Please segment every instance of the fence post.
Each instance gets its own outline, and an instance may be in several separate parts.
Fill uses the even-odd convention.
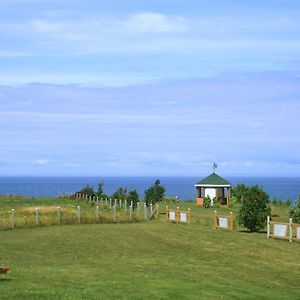
[[[77,206],[77,218],[79,225],[80,223],[81,220],[80,219],[80,206]]]
[[[132,223],[132,209],[133,207],[131,203],[130,208],[130,212],[129,210],[130,216],[130,220]]]
[[[167,205],[166,208],[166,221],[169,222],[169,209]]]
[[[217,212],[215,209],[214,214],[214,228],[217,228],[218,226],[218,219]]]
[[[91,207],[92,201],[92,196],[90,194],[89,199],[89,203]]]
[[[188,212],[187,217],[188,224],[190,224],[191,213],[190,212],[190,208],[188,208]]]
[[[289,218],[289,241],[292,242],[292,218]]]
[[[150,216],[152,216],[153,208],[152,202],[150,205]]]
[[[137,220],[139,218],[140,204],[138,200],[137,204],[137,208],[136,212]]]
[[[147,207],[145,202],[144,205],[144,220],[147,220]]]
[[[114,205],[113,208],[113,222],[116,222],[116,205]]]
[[[267,238],[271,237],[270,236],[270,216],[267,216]]]
[[[119,199],[119,207],[121,210],[122,206],[122,199]]]
[[[234,213],[230,212],[230,228],[228,229],[233,230],[233,214]]]
[[[39,223],[39,208],[36,208],[36,224],[38,227]]]
[[[156,208],[156,216],[158,220],[159,218],[159,206],[157,203]]]
[[[97,197],[96,199],[97,205],[99,202],[99,197]]]
[[[12,229],[16,228],[15,227],[15,209],[12,209]]]
[[[99,221],[99,207],[97,204],[96,209],[96,218],[98,224]]]
[[[125,198],[125,206],[124,204],[125,215],[127,212],[127,200]]]
[[[60,207],[57,207],[57,223],[60,224]]]
[[[177,209],[175,219],[175,223],[178,223],[176,224],[180,223],[180,209],[178,206]]]

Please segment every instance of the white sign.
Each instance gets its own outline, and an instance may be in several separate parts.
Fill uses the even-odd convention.
[[[274,236],[281,237],[286,237],[287,229],[287,225],[283,224],[274,224]]]
[[[170,216],[170,220],[175,221],[175,212],[174,211],[170,211],[169,216]]]
[[[300,227],[299,225],[296,229],[296,238],[299,239],[300,239]]]
[[[224,217],[219,217],[219,227],[222,228],[228,228],[228,218]]]
[[[181,214],[180,212],[180,221],[183,222],[187,222],[187,214],[182,212]]]

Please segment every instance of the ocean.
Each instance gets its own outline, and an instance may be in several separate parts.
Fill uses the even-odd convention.
[[[112,194],[118,187],[126,187],[129,189],[136,189],[140,197],[144,198],[144,191],[155,182],[156,179],[159,179],[166,189],[166,196],[173,197],[178,196],[180,200],[184,200],[195,199],[195,183],[203,178],[199,177],[146,177],[0,177],[0,194],[13,194],[34,197],[56,197],[63,192],[74,192],[78,191],[87,185],[92,186],[96,191],[99,182],[103,182],[103,186],[105,194]],[[258,177],[225,177],[233,186],[242,183],[249,185],[259,184],[269,195],[271,200],[275,197],[284,201],[289,199],[294,203],[300,194],[300,178]]]

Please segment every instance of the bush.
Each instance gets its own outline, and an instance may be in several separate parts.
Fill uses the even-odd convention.
[[[290,207],[292,204],[291,200],[289,199],[291,198],[288,198],[285,203],[286,205],[286,206]]]
[[[279,204],[278,203],[278,201],[276,197],[274,198],[273,199],[272,204],[275,205]]]
[[[238,184],[236,187],[232,188],[232,195],[236,200],[237,203],[241,203],[244,195],[245,193],[248,189],[248,188],[245,184],[241,183],[243,184]]]
[[[79,193],[90,196],[95,196],[95,192],[93,188],[91,186],[87,185],[87,186],[83,188],[83,189],[79,191]]]
[[[154,204],[163,200],[165,191],[165,187],[161,185],[159,180],[156,180],[154,185],[153,185],[148,189],[145,192],[145,201],[147,206],[149,206],[151,203]]]
[[[210,196],[206,196],[204,199],[203,204],[204,208],[208,208],[211,207],[211,200]]]
[[[297,201],[299,202],[295,204],[291,206],[290,205],[289,212],[289,217],[292,218],[293,222],[298,223],[300,223],[300,201]]]
[[[237,219],[239,224],[244,226],[246,228],[251,232],[257,232],[265,227],[266,223],[267,216],[269,216],[271,211],[269,205],[269,197],[267,193],[263,191],[260,187],[256,186],[251,186],[253,187],[248,187],[243,191],[242,200],[239,210]]]
[[[128,195],[127,200],[128,205],[130,205],[130,204],[132,200],[133,205],[133,209],[137,207],[137,202],[139,201],[139,197],[137,191],[135,190],[131,190],[133,191],[130,191]]]

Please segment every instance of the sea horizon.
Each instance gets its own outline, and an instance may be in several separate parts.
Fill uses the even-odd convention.
[[[0,176],[0,194],[4,195],[13,194],[34,197],[56,197],[61,193],[72,193],[80,190],[88,185],[93,187],[96,192],[99,183],[103,182],[104,193],[109,195],[113,194],[116,189],[120,187],[127,188],[130,190],[136,189],[141,199],[143,199],[144,191],[153,184],[156,179],[160,180],[161,184],[166,187],[166,197],[173,197],[178,196],[180,200],[195,200],[195,183],[206,176],[168,176],[164,175],[160,176],[127,176],[123,175],[115,176],[110,175],[76,176],[59,176],[49,175],[45,176],[39,175],[23,176],[19,175],[17,176]],[[293,202],[297,201],[300,194],[300,177],[286,176],[224,176],[224,178],[230,182],[233,187],[240,183],[248,185],[257,185],[263,188],[269,195],[270,199],[276,198],[285,201],[288,199]]]

